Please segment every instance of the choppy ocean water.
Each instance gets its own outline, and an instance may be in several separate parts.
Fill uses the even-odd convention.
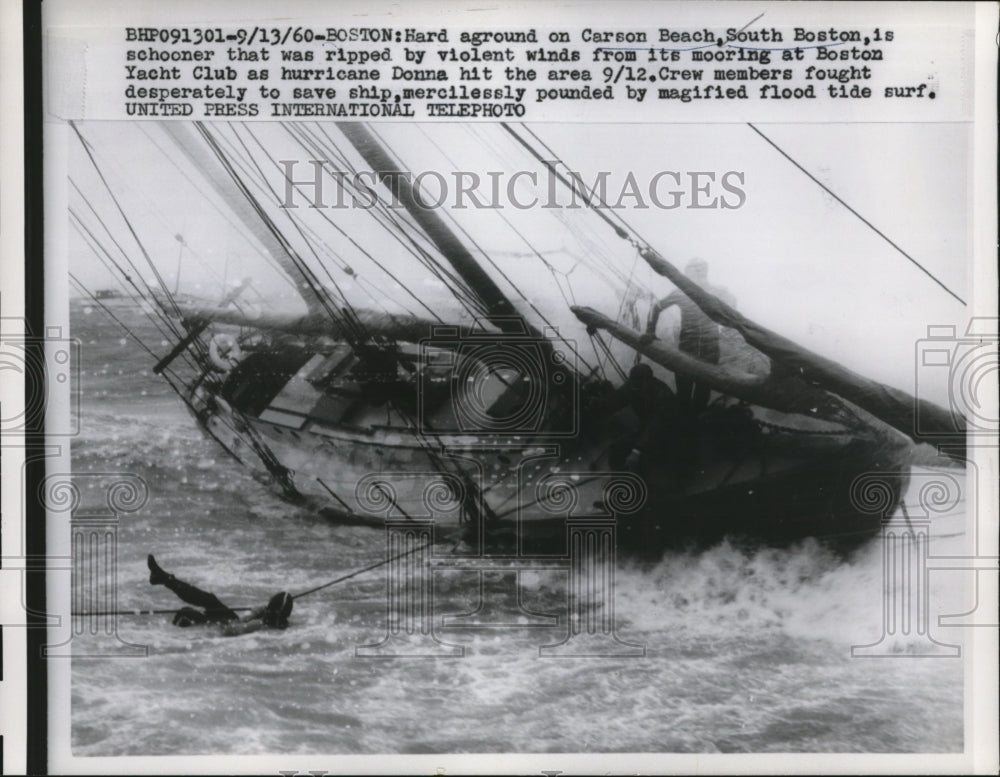
[[[558,627],[499,629],[438,628],[440,640],[466,648],[464,658],[361,659],[354,648],[381,641],[386,629],[386,577],[379,569],[296,602],[290,629],[226,639],[210,628],[177,629],[167,615],[119,617],[116,631],[122,642],[149,648],[147,657],[74,658],[72,673],[72,744],[74,755],[152,755],[229,753],[663,752],[954,752],[963,749],[963,660],[915,656],[906,638],[896,639],[894,658],[851,658],[851,646],[878,642],[883,630],[882,549],[877,539],[844,559],[811,540],[785,549],[739,547],[728,543],[696,552],[671,552],[655,563],[618,562],[615,593],[617,631],[622,641],[646,645],[645,657],[541,658],[538,646],[557,643],[566,636],[567,576],[559,571],[526,572],[522,577],[523,604],[531,612],[562,614]],[[179,604],[166,589],[150,586],[144,558],[151,551],[169,571],[214,592],[231,606],[260,604],[277,590],[300,591],[377,561],[384,555],[383,534],[370,528],[338,526],[279,499],[200,433],[184,407],[152,372],[152,361],[95,307],[76,305],[72,308],[72,336],[81,340],[81,436],[72,443],[73,472],[128,472],[147,481],[150,499],[139,512],[122,518],[118,531],[118,605],[123,609],[170,608]],[[480,595],[471,572],[436,572],[435,619],[474,611]],[[961,575],[944,575],[932,593],[932,613],[967,611],[972,605]],[[964,530],[961,516],[934,525],[931,542],[941,547]],[[932,627],[938,640],[959,644],[963,629]],[[147,327],[141,331],[159,353],[167,350]],[[137,312],[121,307],[115,313],[139,326]],[[81,656],[93,647],[77,636]]]

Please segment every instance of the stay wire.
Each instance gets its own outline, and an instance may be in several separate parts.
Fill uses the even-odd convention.
[[[142,277],[142,273],[113,235],[110,229],[89,200],[76,183],[70,178],[70,185],[75,189],[98,223],[110,240],[118,250],[124,260],[132,270],[132,274],[128,273],[115,258],[102,241],[84,221],[82,217],[70,206],[68,210],[75,227],[81,235],[85,232],[94,245],[99,246],[101,251],[114,266],[128,284],[133,288],[140,299],[147,299],[153,295],[152,286]],[[160,317],[175,338],[181,336],[179,329],[165,313],[161,313]],[[144,293],[134,281],[134,276],[141,280],[146,290]],[[92,250],[97,251],[92,245]]]
[[[457,219],[445,212],[452,223],[470,242],[517,294],[548,327],[557,332],[560,331],[524,292],[497,264],[490,255]],[[505,223],[529,248],[542,263],[554,274],[555,270],[551,265],[513,224],[498,208],[496,212]],[[560,341],[569,348],[588,370],[594,369],[584,358],[577,347],[562,335],[557,335]],[[454,168],[458,169],[457,164],[423,127],[418,128]],[[564,300],[568,302],[565,294],[557,282],[557,286]]]
[[[321,217],[364,256],[383,272],[410,296],[433,317],[439,321],[443,322],[438,313],[416,294],[370,252],[360,244],[324,212],[320,211]],[[323,149],[322,143],[314,138],[310,138],[305,129],[296,127],[296,131],[300,132],[305,137],[295,137],[292,128],[287,125],[282,125],[306,150],[317,149]],[[324,132],[323,136],[336,152],[330,155],[336,157],[341,163],[345,170],[351,170],[351,166]],[[380,224],[405,250],[414,253],[413,249],[404,242],[402,238],[384,224]],[[419,255],[413,254],[426,267],[426,263]],[[402,308],[407,309],[402,303],[397,302]],[[343,186],[343,179],[336,179]],[[334,172],[345,172],[339,169]],[[358,191],[355,185],[353,190]],[[361,281],[360,276],[355,275]]]
[[[131,277],[117,262],[107,249],[81,220],[82,219],[70,208],[71,225],[89,248],[110,274],[114,276],[116,271],[123,276],[128,283],[135,290],[135,294],[130,293],[126,285],[121,285],[128,299],[140,306],[148,299],[134,282]],[[162,310],[159,305],[152,305],[153,314],[143,311],[147,318],[165,340],[169,340],[181,337],[172,321]]]
[[[157,280],[166,298],[174,310],[178,318],[182,317],[180,311],[163,278],[156,267],[122,207],[97,163],[90,145],[83,136],[74,121],[69,121],[70,125],[79,140],[99,177],[107,191],[139,249]]]
[[[814,176],[753,124],[748,122],[749,127],[798,169],[901,254],[951,296],[963,305],[968,304],[963,299],[868,220],[859,213],[833,191]],[[605,213],[591,205],[591,209],[609,224],[624,239],[628,240],[639,248],[641,243],[649,244],[642,236],[621,217],[614,214],[617,219],[624,225],[624,229],[617,228]],[[505,123],[501,125],[539,160],[545,163],[537,153]],[[527,132],[531,134],[544,147],[552,154],[552,150],[526,125],[522,124]],[[563,176],[553,170],[553,172],[565,185],[570,186]],[[631,238],[627,233],[631,231]]]
[[[278,275],[294,289],[294,284],[279,268],[273,258],[259,248],[250,240],[246,238],[246,228],[235,221],[231,215],[227,213],[208,197],[203,197],[204,201],[224,219],[246,243],[252,251],[262,258],[278,271]],[[139,122],[138,125],[141,131],[158,151],[168,160],[183,178],[201,195],[201,188],[179,165],[173,155],[166,152]]]
[[[375,195],[381,213],[413,246],[407,248],[428,270],[444,284],[449,291],[463,306],[471,317],[478,318],[488,315],[488,307],[477,291],[473,288],[449,265],[445,265],[435,257],[434,253],[439,253],[439,249],[422,227],[418,225],[408,211],[396,212],[380,198]],[[383,144],[387,153],[391,156],[399,167],[405,166],[389,145],[375,130],[371,129],[373,133]],[[347,162],[349,169],[357,175],[357,171]],[[392,234],[393,230],[383,224],[384,228]],[[418,239],[427,243],[427,247],[422,246]],[[370,194],[376,194],[371,190],[367,190]],[[414,192],[418,194],[414,186]],[[397,236],[397,240],[403,241]]]
[[[297,594],[292,595],[292,599],[300,599],[324,589],[358,576],[364,573],[386,565],[404,557],[425,549],[433,545],[433,542],[428,542],[424,544],[386,559],[375,562],[367,566],[349,573],[340,576],[320,585]]]
[[[350,308],[350,304],[339,285],[320,258],[313,243],[305,236],[302,226],[292,215],[290,210],[286,208],[285,212],[292,226],[296,230],[307,246],[319,265],[321,266],[334,287],[342,302],[346,307]],[[268,192],[272,195],[276,194],[267,182],[266,177],[247,147],[242,138],[233,129],[234,134],[250,160],[260,175]],[[246,127],[246,131],[254,141],[263,154],[270,160],[275,162],[252,130]],[[310,267],[309,270],[318,285],[322,283],[320,279]],[[302,264],[307,267],[305,260],[301,260]]]
[[[313,273],[298,254],[270,217],[223,151],[219,143],[201,122],[197,124],[198,129],[251,207],[280,246],[317,302],[334,323],[339,323],[340,318],[328,295]],[[347,324],[343,329],[349,340],[351,333]]]
[[[943,282],[863,216],[812,174],[749,121],[748,126],[763,139],[804,174],[878,235],[882,238],[941,288],[964,306],[968,303],[953,291]]]
[[[459,280],[453,277],[446,278],[441,276],[441,269],[428,254],[427,250],[414,239],[413,233],[424,237],[416,226],[406,222],[402,224],[390,213],[387,205],[380,199],[375,191],[366,187],[364,193],[374,197],[380,209],[371,211],[372,218],[395,240],[433,275],[439,279],[461,301],[460,292],[449,284],[449,278],[454,285]],[[410,286],[404,283],[387,267],[349,235],[326,214],[321,212],[321,216],[366,257],[408,294],[434,318],[443,323],[439,314],[414,292]],[[337,180],[341,187],[360,193],[360,188],[354,183],[347,180],[349,171],[357,176],[357,172],[328,136],[321,130],[322,135],[330,145],[334,157],[339,161],[343,169],[334,171],[346,176]],[[307,149],[311,146],[325,151],[322,141],[309,137],[305,140],[298,139]],[[477,315],[466,306],[470,315]],[[306,129],[297,129],[305,135]],[[379,221],[379,216],[389,222]]]

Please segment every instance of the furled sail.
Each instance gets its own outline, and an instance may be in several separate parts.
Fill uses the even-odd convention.
[[[818,355],[782,336],[746,318],[732,307],[705,290],[651,248],[647,247],[640,251],[641,256],[654,271],[668,278],[716,323],[736,330],[753,346],[802,380],[820,387],[860,407],[916,441],[923,441],[916,422],[918,412],[923,432],[933,435],[927,441],[946,446],[955,457],[963,458],[965,449],[965,428],[963,419],[934,404],[862,376],[829,359]]]
[[[844,423],[856,422],[857,418],[838,398],[819,388],[805,382],[791,374],[762,376],[740,372],[705,362],[691,356],[662,340],[646,338],[627,327],[590,308],[572,307],[573,313],[587,326],[605,330],[617,339],[669,370],[687,375],[724,394],[761,406],[785,412]]]
[[[178,303],[177,307],[184,318],[191,320],[202,320],[298,335],[338,338],[346,338],[349,334],[341,323],[320,312],[299,316],[276,313],[263,313],[247,315],[232,307],[218,307],[196,306]],[[439,322],[406,315],[395,315],[359,308],[353,308],[353,315],[364,330],[370,334],[407,342],[417,343],[431,335],[434,327],[439,326]]]

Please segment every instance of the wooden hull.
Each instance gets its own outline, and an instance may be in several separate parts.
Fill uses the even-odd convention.
[[[675,444],[681,455],[640,462],[632,472],[610,464],[607,441],[591,442],[580,437],[562,438],[456,435],[435,438],[433,445],[399,427],[346,428],[286,418],[284,424],[238,414],[217,397],[201,397],[200,424],[259,478],[275,480],[259,456],[263,446],[285,471],[295,496],[336,522],[383,527],[387,521],[433,520],[440,536],[462,537],[471,551],[502,555],[565,555],[568,520],[591,517],[614,519],[619,550],[638,556],[655,555],[670,547],[714,542],[727,538],[780,545],[812,536],[844,548],[864,541],[879,532],[880,516],[861,511],[851,499],[851,485],[858,476],[876,471],[906,471],[907,446],[883,437],[854,438],[825,429],[768,429],[767,423],[741,415],[711,419],[707,425],[693,425]]]

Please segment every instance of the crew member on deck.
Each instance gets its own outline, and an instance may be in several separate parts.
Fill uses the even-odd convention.
[[[151,553],[147,558],[147,565],[150,571],[149,583],[153,585],[163,585],[173,592],[186,603],[202,608],[185,607],[177,611],[173,619],[173,624],[182,627],[205,624],[219,624],[224,635],[231,636],[252,632],[262,628],[284,629],[288,627],[288,618],[293,608],[293,597],[288,592],[281,592],[272,597],[267,605],[256,608],[242,618],[211,593],[204,591],[165,572],[157,563]]]
[[[681,321],[678,346],[682,351],[709,364],[718,364],[720,360],[720,338],[719,327],[683,292],[676,290],[655,304],[650,312],[646,330],[646,338],[655,337],[657,322],[662,312],[675,304],[680,309]],[[699,413],[707,407],[711,388],[677,372],[676,377],[677,395],[680,405],[692,413]],[[729,304],[735,304],[731,295],[723,289],[715,289],[708,284],[708,263],[703,259],[695,258],[685,267],[685,274],[703,288]]]
[[[632,368],[626,382],[610,396],[604,409],[607,414],[617,413],[616,418],[621,425],[616,439],[609,448],[609,462],[612,467],[637,471],[647,453],[658,454],[670,448],[672,435],[671,430],[676,414],[676,399],[666,384],[656,378],[648,364],[640,363]],[[631,410],[628,416],[618,411]]]

